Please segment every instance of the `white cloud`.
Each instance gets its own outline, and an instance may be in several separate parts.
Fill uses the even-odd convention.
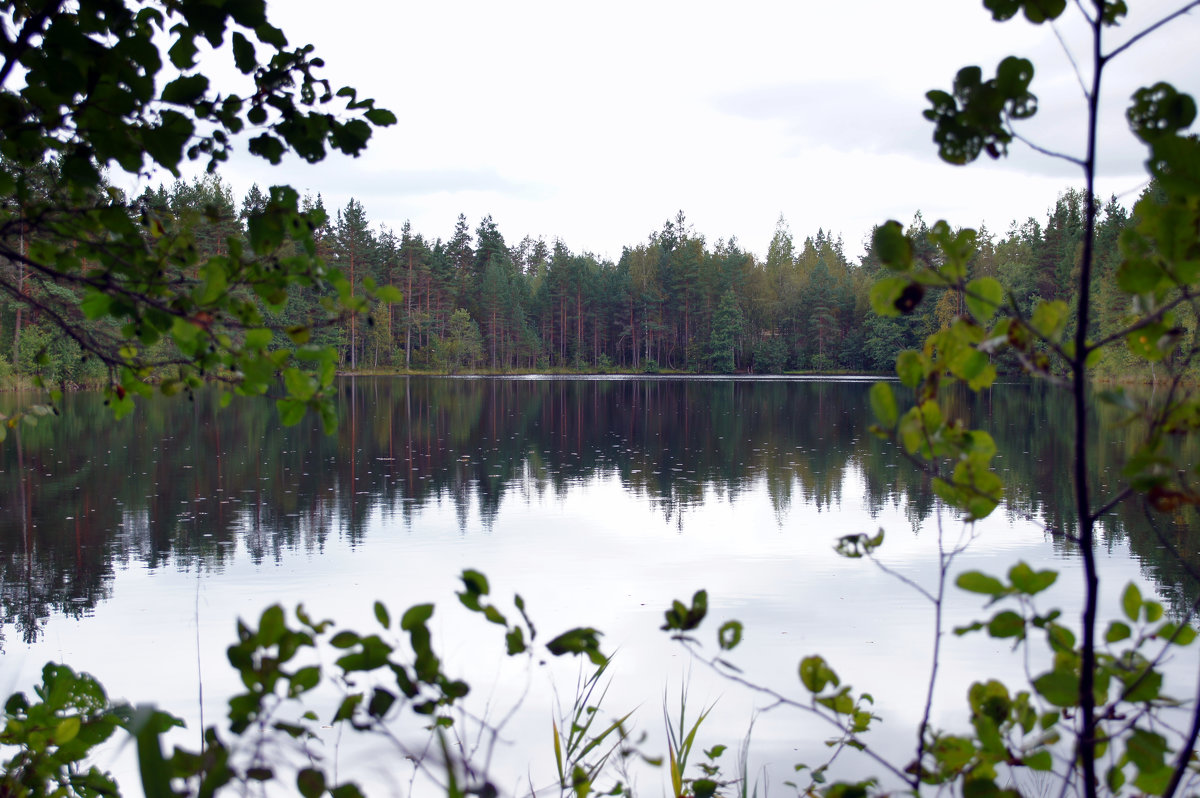
[[[271,12],[293,43],[313,42],[335,87],[349,83],[398,115],[400,124],[379,134],[357,161],[334,157],[318,167],[271,170],[240,156],[226,173],[239,191],[257,183],[287,182],[323,193],[329,208],[358,197],[371,218],[396,228],[407,218],[425,236],[447,236],[461,211],[473,222],[491,213],[510,242],[528,234],[562,238],[570,247],[616,258],[682,209],[707,238],[737,236],[743,246],[762,254],[781,211],[800,237],[822,228],[842,232],[852,253],[874,223],[922,209],[926,216],[1003,230],[1014,217],[1039,216],[1080,173],[1072,164],[1035,155],[1019,144],[1007,161],[958,169],[939,164],[922,111],[925,90],[949,87],[960,66],[979,63],[989,74],[1008,53],[1031,57],[1038,71],[1033,88],[1041,100],[1041,113],[1021,130],[1042,146],[1081,155],[1083,102],[1070,62],[1049,26],[993,22],[980,4],[941,0],[914,5],[883,0],[849,3],[614,2],[599,6],[530,1],[496,4],[473,0],[391,6],[363,0],[342,0],[335,9],[307,0],[273,4]],[[1112,63],[1102,103],[1101,194],[1137,190],[1145,154],[1126,129],[1121,110],[1132,89],[1165,78],[1196,94],[1200,65],[1200,14],[1181,19]],[[1174,6],[1158,2],[1139,5],[1126,30],[1136,30]],[[1074,57],[1088,52],[1078,26],[1064,21],[1058,29]]]

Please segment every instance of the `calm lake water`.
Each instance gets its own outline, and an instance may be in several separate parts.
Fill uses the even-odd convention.
[[[841,534],[887,531],[881,560],[905,577],[933,587],[939,526],[947,543],[974,535],[955,567],[1003,573],[1018,558],[1063,572],[1044,605],[1071,608],[1080,580],[1078,560],[1051,530],[1069,530],[1069,397],[1043,385],[1004,384],[981,396],[960,395],[952,411],[996,436],[1008,497],[993,516],[970,532],[943,510],[910,464],[868,433],[867,380],[358,378],[339,382],[340,427],[329,437],[310,424],[281,429],[269,402],[240,401],[220,411],[211,397],[142,403],[133,417],[113,423],[96,395],[68,395],[62,416],[0,444],[0,689],[28,689],[47,660],[61,661],[99,676],[115,697],[156,704],[188,720],[192,745],[200,722],[217,723],[239,683],[223,657],[238,617],[256,618],[269,603],[298,604],[347,626],[370,630],[375,598],[398,613],[416,602],[438,603],[432,627],[447,667],[475,685],[472,710],[495,721],[521,703],[505,727],[494,766],[504,792],[524,793],[554,781],[549,717],[573,692],[579,664],[546,657],[529,666],[504,660],[500,634],[456,605],[457,575],[468,566],[486,572],[500,604],[520,592],[544,640],[574,625],[595,626],[615,658],[604,713],[634,715],[650,753],[662,754],[662,704],[687,684],[693,709],[716,703],[700,741],[736,747],[766,701],[715,677],[657,629],[670,602],[707,587],[713,624],[701,636],[708,645],[721,620],[739,618],[748,631],[734,659],[753,680],[800,698],[795,669],[800,657],[820,651],[855,688],[871,690],[886,721],[877,736],[884,752],[911,751],[929,663],[933,613],[922,597],[866,561],[840,560],[832,546]],[[1101,557],[1106,616],[1115,614],[1119,589],[1131,579],[1178,611],[1200,593],[1131,507],[1107,519]],[[785,710],[770,710],[754,720],[751,760],[780,793],[797,760],[818,761],[826,731]],[[998,640],[948,637],[934,721],[959,728],[961,695],[973,679],[1020,672]],[[329,739],[325,755],[340,757],[348,773],[406,795],[410,767],[398,758],[356,753]],[[1128,441],[1113,433],[1097,449],[1093,468],[1102,484],[1119,466]],[[954,592],[946,628],[984,615],[976,597]],[[1185,522],[1171,530],[1193,565],[1200,565],[1199,547]],[[135,788],[125,753],[112,751],[101,758]],[[656,795],[662,773],[647,768],[640,783]]]

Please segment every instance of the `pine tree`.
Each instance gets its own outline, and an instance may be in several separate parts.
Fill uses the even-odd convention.
[[[376,254],[376,242],[369,228],[364,208],[357,200],[351,198],[344,209],[338,212],[333,233],[334,244],[333,259],[349,279],[352,298],[357,296],[363,278],[369,275],[374,265]],[[351,316],[349,334],[349,361],[351,370],[358,368],[359,334],[356,314]]]
[[[744,317],[734,292],[730,289],[723,293],[713,320],[712,331],[709,343],[709,358],[712,370],[723,373],[733,373],[736,369],[736,344],[744,326]]]

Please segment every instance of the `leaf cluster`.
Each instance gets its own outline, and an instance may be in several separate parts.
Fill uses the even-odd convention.
[[[185,161],[202,161],[210,172],[227,159],[240,138],[248,137],[249,152],[277,164],[288,151],[312,163],[335,151],[355,156],[364,148],[374,126],[393,124],[396,117],[347,87],[333,91],[311,46],[295,47],[268,20],[264,0],[158,2],[134,6],[115,0],[9,4],[0,58],[0,261],[13,264],[17,278],[0,278],[0,288],[20,304],[30,306],[107,369],[111,404],[118,418],[131,410],[135,395],[189,391],[214,378],[245,396],[277,391],[284,423],[293,423],[307,408],[319,412],[330,428],[334,419],[326,394],[334,370],[328,352],[306,346],[311,324],[289,328],[291,347],[275,347],[271,313],[282,306],[292,285],[308,286],[328,295],[324,310],[330,318],[363,312],[365,304],[337,269],[329,268],[316,250],[313,233],[326,222],[321,213],[301,209],[297,192],[281,185],[247,218],[247,233],[224,236],[214,251],[197,246],[195,227],[133,200],[108,184],[104,171],[114,167],[132,174],[159,168],[178,176]],[[239,94],[219,91],[199,66],[221,55],[231,57],[246,86]],[[48,287],[37,293],[26,290],[26,273]]]

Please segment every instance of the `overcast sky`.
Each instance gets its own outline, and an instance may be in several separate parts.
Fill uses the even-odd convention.
[[[293,162],[278,169],[238,156],[224,173],[239,194],[251,185],[286,182],[322,195],[331,211],[353,197],[363,203],[372,222],[398,228],[407,219],[428,238],[448,238],[459,212],[474,226],[490,213],[511,245],[526,235],[560,238],[573,250],[615,259],[680,211],[708,241],[735,236],[744,248],[762,255],[781,213],[798,239],[823,229],[844,235],[848,254],[857,255],[872,225],[893,217],[907,223],[919,208],[927,219],[1005,231],[1012,219],[1043,218],[1060,190],[1082,183],[1076,168],[1017,146],[1008,160],[958,168],[939,163],[923,111],[927,89],[949,87],[958,68],[978,63],[990,77],[1000,59],[1012,53],[1033,59],[1041,110],[1026,130],[1040,144],[1083,154],[1083,97],[1070,63],[1052,29],[1018,20],[997,24],[976,0],[821,2],[668,2],[611,0],[605,3],[456,0],[395,4],[364,0],[288,0],[271,4],[272,17],[294,44],[313,43],[335,87],[349,83],[398,115],[400,124],[375,134],[367,153],[355,160],[335,155],[315,168]],[[1101,196],[1124,193],[1129,204],[1142,184],[1143,149],[1128,132],[1122,115],[1131,90],[1164,78],[1195,95],[1200,87],[1200,12],[1193,12],[1111,63],[1103,103]],[[1111,35],[1115,44],[1183,3],[1138,1],[1127,24]],[[1088,48],[1078,25],[1063,21],[1058,30],[1086,71]]]

